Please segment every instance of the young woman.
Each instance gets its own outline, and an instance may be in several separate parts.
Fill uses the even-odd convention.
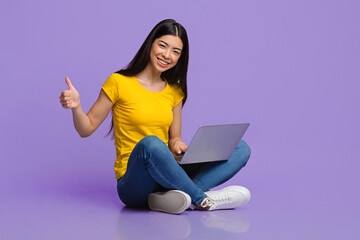
[[[133,59],[126,68],[110,75],[103,85],[98,98],[86,115],[81,107],[79,94],[68,78],[64,79],[70,89],[61,92],[60,101],[63,107],[72,109],[73,119],[75,128],[81,137],[89,137],[104,120],[111,110],[113,114],[112,129],[114,133],[117,157],[115,164],[115,170],[118,194],[123,203],[131,207],[141,207],[148,206],[153,210],[176,214],[180,213],[187,209],[192,203],[196,209],[209,210],[234,208],[246,204],[250,199],[250,193],[246,188],[239,186],[232,186],[216,191],[207,191],[225,182],[237,173],[240,169],[246,165],[250,155],[250,150],[247,144],[241,139],[231,158],[227,161],[219,163],[205,163],[182,166],[177,163],[173,155],[187,151],[187,145],[181,140],[181,111],[187,97],[187,73],[189,53],[189,45],[186,31],[182,25],[171,19],[167,19],[159,23],[154,27]]]

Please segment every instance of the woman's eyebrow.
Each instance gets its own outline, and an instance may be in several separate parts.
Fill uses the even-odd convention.
[[[161,40],[159,41],[163,43],[167,46],[169,46],[168,43],[164,42],[166,41]],[[175,47],[173,48],[176,49],[180,51],[182,51],[182,49]]]
[[[170,46],[165,42],[166,41],[161,40],[159,41],[163,43],[167,46]]]

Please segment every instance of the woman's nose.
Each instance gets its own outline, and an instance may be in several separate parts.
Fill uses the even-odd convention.
[[[163,54],[164,58],[169,59],[170,57],[170,51],[168,50],[164,51]]]

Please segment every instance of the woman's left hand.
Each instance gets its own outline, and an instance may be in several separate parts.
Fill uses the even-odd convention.
[[[170,148],[171,152],[173,152],[175,154],[181,154],[181,153],[186,151],[188,147],[181,139],[174,141],[170,141]]]

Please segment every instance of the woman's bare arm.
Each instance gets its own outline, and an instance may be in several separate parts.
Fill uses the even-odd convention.
[[[182,141],[181,136],[181,117],[182,103],[181,101],[178,105],[173,108],[173,121],[170,127],[169,132],[169,144],[168,144],[171,151],[176,154],[181,154],[181,153],[186,151],[188,146]]]
[[[65,80],[69,88],[69,89],[62,92],[60,96],[60,102],[64,108],[68,109],[72,109],[73,119],[74,124],[75,128],[81,137],[87,137],[91,135],[100,125],[104,121],[106,117],[109,113],[112,108],[113,104],[109,98],[102,89],[98,98],[91,108],[89,112],[85,114],[81,107],[80,100],[80,96],[76,89],[71,83],[67,76]]]

